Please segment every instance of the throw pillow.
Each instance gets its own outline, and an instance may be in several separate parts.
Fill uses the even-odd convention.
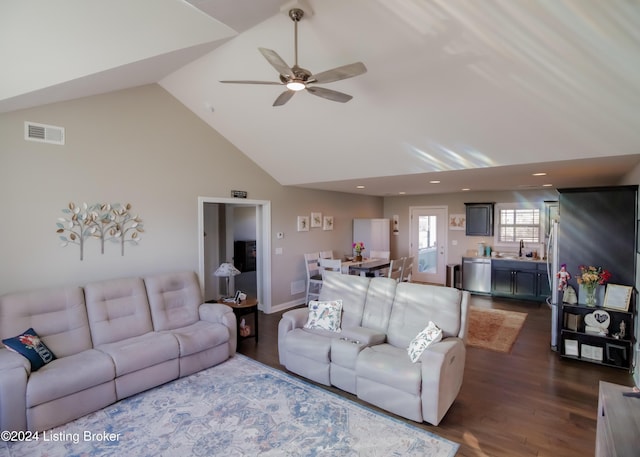
[[[435,325],[431,320],[427,327],[418,334],[411,342],[407,350],[409,357],[414,364],[420,357],[426,348],[442,339],[442,330]]]
[[[308,319],[304,327],[308,329],[322,329],[337,332],[341,332],[342,300],[324,301],[315,301],[313,300],[309,302],[309,312]]]
[[[2,342],[7,348],[24,356],[30,361],[31,365],[32,371],[36,371],[43,366],[56,358],[49,348],[42,342],[33,328],[29,329],[15,337],[2,340]]]

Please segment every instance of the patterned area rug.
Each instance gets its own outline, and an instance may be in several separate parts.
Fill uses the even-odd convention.
[[[33,457],[76,456],[223,456],[228,457],[251,456],[315,456],[319,457],[350,456],[422,456],[445,457],[454,456],[459,445],[411,425],[361,406],[356,403],[238,354],[220,365],[129,398],[70,423],[39,435],[39,441],[16,443],[0,443],[0,455]]]
[[[527,313],[500,310],[496,309],[482,308],[471,306],[469,313],[469,332],[467,340],[467,345],[502,352],[509,353],[527,317]]]

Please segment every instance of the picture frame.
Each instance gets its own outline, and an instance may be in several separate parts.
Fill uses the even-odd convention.
[[[311,212],[311,216],[310,225],[311,228],[318,228],[322,227],[323,223],[322,217],[322,213],[318,212]]]
[[[300,231],[309,231],[309,216],[298,216],[297,219],[297,230]]]
[[[603,307],[619,311],[628,311],[633,287],[614,284],[607,284],[603,305]]]
[[[580,350],[581,352],[581,358],[583,358],[596,361],[601,362],[603,361],[604,349],[599,346],[593,346],[585,344],[581,344]]]
[[[577,357],[579,357],[579,351],[578,340],[567,339],[565,341],[564,339],[565,349],[565,355]]]
[[[334,220],[333,216],[325,216],[323,220],[323,230],[327,231],[329,230],[333,230],[334,224]]]
[[[624,346],[610,343],[606,343],[606,362],[613,365],[620,366],[626,366],[628,363],[627,352],[627,348]]]
[[[464,231],[466,227],[466,214],[449,214],[449,230],[455,230]]]

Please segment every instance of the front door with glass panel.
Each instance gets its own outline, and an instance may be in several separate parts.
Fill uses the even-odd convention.
[[[446,259],[447,211],[446,207],[411,207],[410,211],[411,221],[411,254],[414,258],[412,281],[424,282],[438,284],[445,284],[446,270]]]

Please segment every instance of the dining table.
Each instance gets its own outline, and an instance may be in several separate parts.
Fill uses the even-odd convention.
[[[363,259],[362,261],[348,260],[342,262],[342,269],[343,273],[358,274],[361,276],[369,276],[374,275],[376,271],[390,267],[390,260],[370,258],[372,259]]]

